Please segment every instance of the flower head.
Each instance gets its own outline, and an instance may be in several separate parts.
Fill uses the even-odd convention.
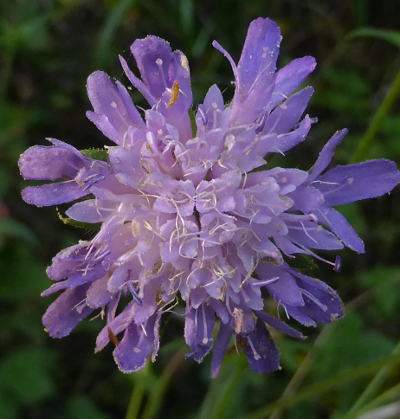
[[[213,44],[231,63],[235,80],[235,92],[227,106],[218,87],[213,84],[196,111],[193,130],[189,113],[192,103],[188,61],[182,52],[172,50],[167,42],[153,35],[136,41],[130,47],[141,76],[136,76],[121,56],[121,64],[131,84],[143,94],[151,107],[142,113],[138,111],[125,87],[100,71],[90,75],[86,86],[93,109],[86,115],[115,145],[107,147],[107,161],[94,160],[61,141],[50,139],[51,146],[33,146],[21,156],[19,163],[22,175],[28,179],[61,181],[23,189],[23,200],[37,206],[56,205],[83,198],[65,212],[71,219],[86,223],[101,223],[101,228],[93,238],[66,249],[55,256],[46,274],[55,282],[43,295],[62,291],[43,316],[43,323],[51,336],[59,338],[67,336],[81,320],[98,310],[105,315],[105,326],[97,337],[96,350],[101,350],[111,341],[115,344],[114,357],[122,372],[133,372],[143,367],[149,357],[155,359],[159,346],[159,329],[162,316],[184,301],[184,336],[190,348],[187,356],[199,362],[212,350],[212,375],[217,376],[224,355],[233,337],[237,348],[242,349],[254,372],[275,371],[279,366],[279,355],[267,329],[272,328],[296,338],[303,335],[278,318],[264,311],[264,289],[288,315],[305,326],[316,326],[317,322],[328,323],[343,316],[340,298],[327,284],[297,271],[290,265],[297,255],[307,255],[326,262],[339,269],[339,260],[327,261],[318,254],[318,250],[337,250],[346,246],[359,253],[365,252],[363,242],[342,215],[332,207],[390,192],[400,180],[396,165],[388,160],[375,160],[328,169],[335,150],[346,134],[346,130],[336,132],[322,150],[314,166],[309,171],[267,166],[265,158],[274,153],[284,153],[304,141],[314,120],[303,113],[314,90],[310,86],[297,90],[316,64],[314,58],[305,56],[275,71],[281,37],[279,28],[272,20],[260,18],[251,23],[238,65],[218,43]]]

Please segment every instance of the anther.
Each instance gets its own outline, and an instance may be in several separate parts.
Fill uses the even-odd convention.
[[[169,103],[167,104],[167,108],[169,108],[177,101],[179,94],[180,89],[180,85],[178,81],[174,81],[173,85],[171,89],[171,97]]]

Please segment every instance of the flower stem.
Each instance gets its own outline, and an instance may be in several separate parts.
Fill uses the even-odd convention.
[[[151,419],[157,416],[159,410],[165,393],[167,389],[172,377],[180,365],[184,357],[184,350],[178,350],[169,362],[167,366],[164,370],[162,374],[157,381],[150,394],[143,412],[142,419]]]
[[[400,93],[400,70],[396,76],[391,85],[384,99],[373,117],[371,122],[367,130],[364,135],[360,141],[356,150],[352,158],[353,163],[363,160],[368,153],[368,150],[372,142],[380,128],[392,106]]]
[[[139,381],[137,381],[134,386],[132,390],[131,396],[129,402],[127,411],[125,419],[137,419],[145,391],[143,384]]]
[[[227,406],[229,404],[236,389],[240,383],[242,377],[246,370],[247,365],[239,361],[229,378],[224,384],[219,395],[219,396],[214,405],[210,417],[212,419],[218,419],[223,416],[223,412],[227,412]]]
[[[330,336],[336,327],[337,323],[332,323],[332,324],[325,326],[322,331],[317,338],[312,348],[305,357],[286,387],[284,391],[278,401],[283,401],[289,398],[294,394],[306,377],[313,363],[315,357],[318,351]],[[279,419],[282,417],[283,409],[278,408],[271,414],[270,419]]]
[[[304,400],[309,400],[317,396],[334,388],[340,388],[341,385],[348,383],[371,373],[385,366],[392,366],[400,364],[400,354],[395,355],[391,355],[384,359],[363,365],[359,367],[342,371],[333,377],[319,382],[315,384],[311,385],[287,398],[276,401],[264,407],[257,410],[248,416],[246,416],[246,419],[263,419],[267,415],[278,409],[285,409],[296,404]]]
[[[368,403],[357,412],[354,414],[358,416],[358,417],[362,414],[369,412],[373,409],[374,409],[392,400],[398,400],[400,393],[400,383],[398,383],[375,398],[370,402]]]
[[[379,370],[359,397],[350,409],[346,417],[351,417],[362,407],[363,407],[368,400],[375,395],[383,383],[391,369],[387,366],[384,366]],[[400,341],[397,346],[393,349],[392,355],[400,354]]]

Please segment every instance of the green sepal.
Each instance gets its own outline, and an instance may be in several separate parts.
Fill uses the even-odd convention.
[[[292,260],[291,261],[291,267],[304,274],[310,273],[310,271],[314,271],[318,270],[319,266],[311,255],[300,254],[296,254],[296,257]]]
[[[98,149],[93,148],[89,149],[86,149],[80,150],[80,152],[90,158],[102,161],[108,161],[108,151],[105,149]]]
[[[96,232],[96,233],[100,230],[101,226],[101,223],[86,223],[77,221],[72,219],[68,217],[63,217],[57,207],[56,210],[59,218],[64,224],[73,226],[74,227],[84,229],[87,231],[92,232]]]

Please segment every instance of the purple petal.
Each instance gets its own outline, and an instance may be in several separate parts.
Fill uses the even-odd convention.
[[[295,243],[293,244],[299,244],[308,248],[330,250],[342,249],[343,247],[342,243],[331,233],[315,222],[301,221],[299,223],[293,224],[288,224],[289,232],[287,237]]]
[[[158,331],[154,330],[158,327],[157,315],[153,315],[146,324],[145,329],[132,323],[125,332],[123,339],[119,342],[118,346],[114,349],[113,354],[115,360],[120,370],[125,373],[131,373],[142,369],[145,365],[148,357],[154,353],[158,348]]]
[[[241,291],[241,295],[245,304],[248,308],[256,311],[261,310],[263,309],[264,305],[264,301],[261,294],[261,290],[259,287],[255,287],[251,286],[247,283],[242,286]]]
[[[210,88],[207,93],[204,100],[203,104],[200,105],[196,114],[197,127],[205,127],[210,130],[216,127],[220,127],[220,116],[224,109],[224,102],[222,94],[218,87],[214,83]]]
[[[286,237],[278,235],[277,234],[274,238],[275,242],[280,249],[285,255],[301,254],[305,254],[308,252],[293,243]]]
[[[86,294],[88,287],[85,285],[64,291],[48,308],[42,319],[43,324],[51,337],[56,338],[61,338],[69,335],[79,322],[88,316],[94,310],[85,304]]]
[[[321,151],[310,173],[309,180],[311,182],[315,180],[328,166],[333,158],[336,147],[341,143],[348,131],[347,129],[342,129],[344,130],[336,131],[334,135],[330,138]]]
[[[122,288],[126,283],[126,282],[130,280],[130,271],[132,267],[125,264],[123,264],[115,269],[108,280],[107,287],[110,292],[113,293],[120,291]],[[138,272],[140,272],[140,269],[138,269]],[[136,270],[132,271],[136,273]]]
[[[204,288],[196,288],[190,292],[190,300],[192,307],[196,310],[200,308],[202,304],[206,302],[209,298],[208,299],[208,294],[205,290]]]
[[[212,354],[211,369],[212,378],[216,378],[218,374],[226,351],[230,342],[232,335],[232,330],[231,326],[221,323],[220,329],[218,333]]]
[[[148,36],[143,39],[138,39],[131,45],[131,51],[134,56],[143,81],[138,80],[136,76],[127,68],[127,74],[131,81],[144,95],[148,100],[151,105],[156,105],[157,109],[166,117],[169,123],[177,128],[179,132],[181,141],[185,141],[192,136],[192,129],[188,111],[192,105],[192,91],[190,85],[190,78],[189,65],[186,57],[181,51],[172,51],[169,43],[156,36]],[[121,61],[124,67],[125,69],[127,64]]]
[[[156,280],[152,280],[143,287],[143,295],[141,299],[143,304],[136,306],[135,320],[136,324],[142,324],[147,321],[153,314],[157,310],[157,306],[156,297],[159,290],[159,283],[157,279]]]
[[[294,209],[302,211],[304,213],[308,213],[312,211],[317,208],[321,207],[324,203],[324,196],[317,188],[310,186],[304,186],[302,185],[293,192],[288,195],[290,198],[294,200]]]
[[[105,212],[103,208],[100,210],[97,205],[96,200],[92,199],[90,200],[86,200],[82,202],[79,202],[70,207],[66,212],[67,216],[77,221],[88,223],[96,223],[104,221],[104,220],[108,212],[109,214],[111,210]]]
[[[87,291],[87,305],[92,308],[97,308],[104,307],[111,300],[112,294],[108,292],[107,287],[108,276],[103,277],[103,278],[93,281]]]
[[[275,80],[275,73],[265,74],[261,79],[257,81],[256,85],[252,88],[251,92],[242,94],[240,92],[236,93],[232,101],[231,108],[231,125],[237,125],[253,123],[262,118],[266,111],[271,94],[272,94]]]
[[[181,92],[178,97],[178,101],[181,101],[187,111],[191,107],[192,99],[192,94],[190,84],[190,75],[188,63],[184,54],[179,51],[172,51],[168,42],[156,36],[147,36],[146,38],[136,40],[131,47],[131,51],[134,56],[144,84],[148,89],[155,103],[159,100],[167,89],[171,89],[175,81],[179,82],[179,87]]]
[[[95,351],[98,352],[100,351],[109,343],[110,339],[109,329],[116,336],[123,331],[133,322],[135,311],[135,306],[133,302],[131,302],[125,307],[123,311],[110,321],[107,324],[100,332],[97,337],[96,342],[96,347]]]
[[[281,102],[289,96],[291,92],[298,88],[302,82],[310,73],[314,71],[316,64],[315,58],[310,56],[306,56],[294,60],[277,72],[274,91],[271,100],[271,104],[272,108]]]
[[[365,253],[365,248],[363,242],[352,227],[344,216],[332,208],[320,208],[316,213],[320,222],[326,225],[330,230],[334,232],[345,245],[358,253]]]
[[[296,276],[296,279],[299,285],[303,290],[304,300],[307,304],[299,309],[311,318],[321,323],[329,323],[343,317],[342,303],[339,297],[335,291],[325,283],[317,279],[302,274],[294,270],[290,271]]]
[[[143,120],[141,116],[133,102],[131,97],[129,93],[125,87],[120,81],[116,81],[116,85],[121,99],[124,106],[125,107],[119,110],[124,118],[131,124],[136,127],[141,128],[145,125]],[[125,113],[126,110],[126,115]]]
[[[185,315],[185,341],[191,348],[190,352],[186,354],[186,358],[192,358],[200,363],[204,357],[212,348],[213,335],[213,331],[215,319],[214,312],[209,306],[204,303],[197,309],[192,309]]]
[[[278,135],[277,140],[277,147],[279,152],[284,152],[289,150],[304,141],[308,134],[311,128],[312,121],[307,114],[304,119],[300,123],[298,127],[291,132]]]
[[[280,188],[280,193],[285,195],[293,191],[300,185],[308,178],[308,173],[302,170],[296,169],[286,169],[280,167],[276,167],[272,169],[264,172],[264,174],[260,176],[259,181],[262,181],[262,177],[264,176],[264,178],[268,175],[274,177],[279,184]],[[248,177],[257,175],[257,171],[252,173],[248,175]],[[257,177],[254,178],[257,179]],[[258,172],[259,173],[263,172]]]
[[[243,338],[244,342],[243,351],[249,363],[250,367],[254,372],[261,373],[274,371],[279,369],[279,352],[271,338],[267,329],[262,321],[258,319],[256,323],[256,330]]]
[[[262,132],[267,133],[273,132],[279,134],[289,132],[299,120],[305,110],[314,90],[310,85],[302,90],[292,95],[275,109],[268,118],[266,123]]]
[[[65,290],[66,287],[67,289],[67,280],[63,281],[61,281],[57,282],[41,293],[40,295],[43,297],[51,295],[54,293],[58,292],[61,290]]]
[[[104,135],[116,143],[121,143],[121,135],[117,129],[111,124],[107,116],[90,111],[86,111],[86,116]]]
[[[53,257],[51,265],[47,268],[46,273],[52,280],[57,281],[71,276],[82,263],[87,253],[87,247],[80,245],[75,245],[60,251],[57,255]]]
[[[140,115],[130,99],[129,95],[120,83],[116,87],[107,74],[100,71],[96,71],[89,76],[87,82],[87,88],[88,96],[94,109],[94,113],[89,112],[87,115],[90,120],[95,123],[100,130],[113,141],[119,144],[123,144],[123,137],[130,125],[136,126],[139,128],[144,125]]]
[[[275,269],[272,276],[277,276],[280,278],[278,280],[266,285],[268,291],[276,301],[280,304],[294,306],[303,306],[304,302],[301,291],[293,277],[282,269]]]
[[[220,319],[223,324],[227,324],[229,322],[230,318],[230,317],[226,308],[225,304],[224,304],[220,301],[214,298],[210,298],[210,304],[216,314]]]
[[[265,257],[269,259],[269,260],[273,260],[275,264],[281,265],[283,262],[282,256],[278,248],[273,244],[271,240],[265,237],[265,238],[253,241],[252,248],[253,249],[260,253],[259,254],[260,257]]]
[[[67,148],[55,146],[33,146],[26,150],[21,156],[18,162],[21,174],[25,179],[44,180],[56,180],[64,178],[74,178],[77,172],[82,166],[82,160],[74,153],[73,153]]]
[[[83,190],[74,180],[69,181],[47,184],[39,186],[30,186],[25,188],[22,192],[22,197],[24,201],[30,204],[38,206],[52,206],[61,204],[82,198],[91,192],[87,190]]]
[[[315,327],[318,325],[317,324],[308,314],[304,313],[301,307],[288,307],[290,306],[286,307],[286,310],[290,317],[291,317],[297,321],[304,326],[309,327]]]
[[[275,77],[276,61],[278,56],[281,37],[280,30],[277,24],[273,21],[269,19],[258,18],[250,23],[240,60],[237,67],[231,62],[235,74],[236,86],[234,97],[232,101],[232,120],[236,124],[253,122],[258,118],[266,111],[275,83]],[[231,61],[229,54],[225,53],[223,49],[219,48],[227,57]]]
[[[319,177],[315,185],[324,195],[327,206],[333,206],[345,204],[359,200],[377,197],[389,192],[400,182],[400,174],[394,162],[383,159],[378,160],[373,160],[357,164],[353,164],[341,166],[337,166]]]
[[[275,72],[279,50],[279,46],[282,38],[278,25],[273,21],[267,18],[258,18],[250,23],[241,56],[237,67],[239,87],[239,94],[242,96],[247,95],[253,89],[258,89],[258,85],[267,74]]]
[[[271,326],[275,329],[296,339],[303,339],[305,338],[302,333],[296,330],[289,326],[284,322],[280,320],[275,317],[268,314],[263,311],[259,311],[255,313],[259,318]]]

